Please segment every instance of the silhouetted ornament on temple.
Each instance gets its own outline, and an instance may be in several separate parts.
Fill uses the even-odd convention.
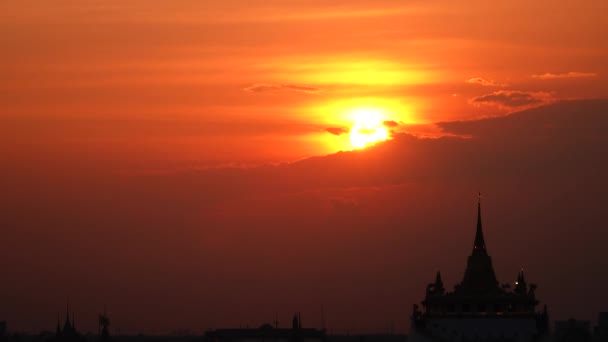
[[[480,201],[479,200],[476,231],[472,252],[468,258],[464,276],[461,282],[455,286],[451,293],[445,290],[441,274],[437,272],[435,282],[428,284],[425,298],[422,302],[422,311],[417,304],[413,308],[410,341],[455,341],[459,342],[476,341],[537,341],[548,337],[548,317],[546,304],[541,312],[535,311],[539,303],[535,296],[536,285],[526,283],[523,268],[519,273],[512,291],[508,283],[500,287],[492,265],[492,260],[487,251],[482,226]]]

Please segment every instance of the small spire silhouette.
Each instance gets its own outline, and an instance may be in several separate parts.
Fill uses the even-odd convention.
[[[298,313],[294,314],[292,321],[292,328],[293,330],[297,330],[299,328]]]
[[[445,290],[440,272],[441,271],[437,271],[436,278],[434,286],[434,291],[439,294],[443,294]]]
[[[66,324],[69,325],[70,323],[69,306],[69,300],[68,298],[66,305]]]
[[[60,315],[59,311],[57,314],[57,321],[56,332],[58,336],[61,332]]]

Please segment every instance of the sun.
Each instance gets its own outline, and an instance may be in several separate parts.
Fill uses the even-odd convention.
[[[352,111],[352,115],[354,120],[354,123],[350,131],[350,139],[351,143],[354,148],[362,148],[380,141],[388,140],[389,136],[388,129],[384,126],[382,120],[383,114],[381,110],[377,109],[357,109]]]

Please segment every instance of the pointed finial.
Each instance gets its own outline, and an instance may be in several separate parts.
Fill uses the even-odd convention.
[[[481,221],[480,204],[481,202],[481,192],[479,192],[478,195],[478,222],[480,225]]]
[[[480,199],[481,201],[481,194],[479,191],[478,196],[478,211],[477,226],[475,238],[474,242],[473,253],[477,254],[479,253],[483,254],[487,254],[485,243],[483,236],[481,216]]]
[[[56,330],[56,334],[58,337],[61,333],[61,329],[60,316],[60,312],[57,312],[57,321]]]

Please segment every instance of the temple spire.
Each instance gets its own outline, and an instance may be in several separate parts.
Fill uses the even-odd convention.
[[[487,255],[484,238],[483,235],[481,217],[481,207],[480,203],[481,197],[481,193],[479,193],[478,198],[478,210],[477,227],[476,232],[473,249],[473,254],[482,254]]]
[[[69,299],[66,305],[66,316],[64,325],[63,330],[63,334],[67,333],[72,330],[72,323],[70,322],[69,305]]]
[[[480,202],[481,194],[479,194],[477,228],[472,252],[467,261],[467,266],[464,277],[457,292],[473,294],[471,293],[480,294],[495,293],[501,291],[493,269],[491,258],[487,252],[483,235],[481,217],[481,206]]]

